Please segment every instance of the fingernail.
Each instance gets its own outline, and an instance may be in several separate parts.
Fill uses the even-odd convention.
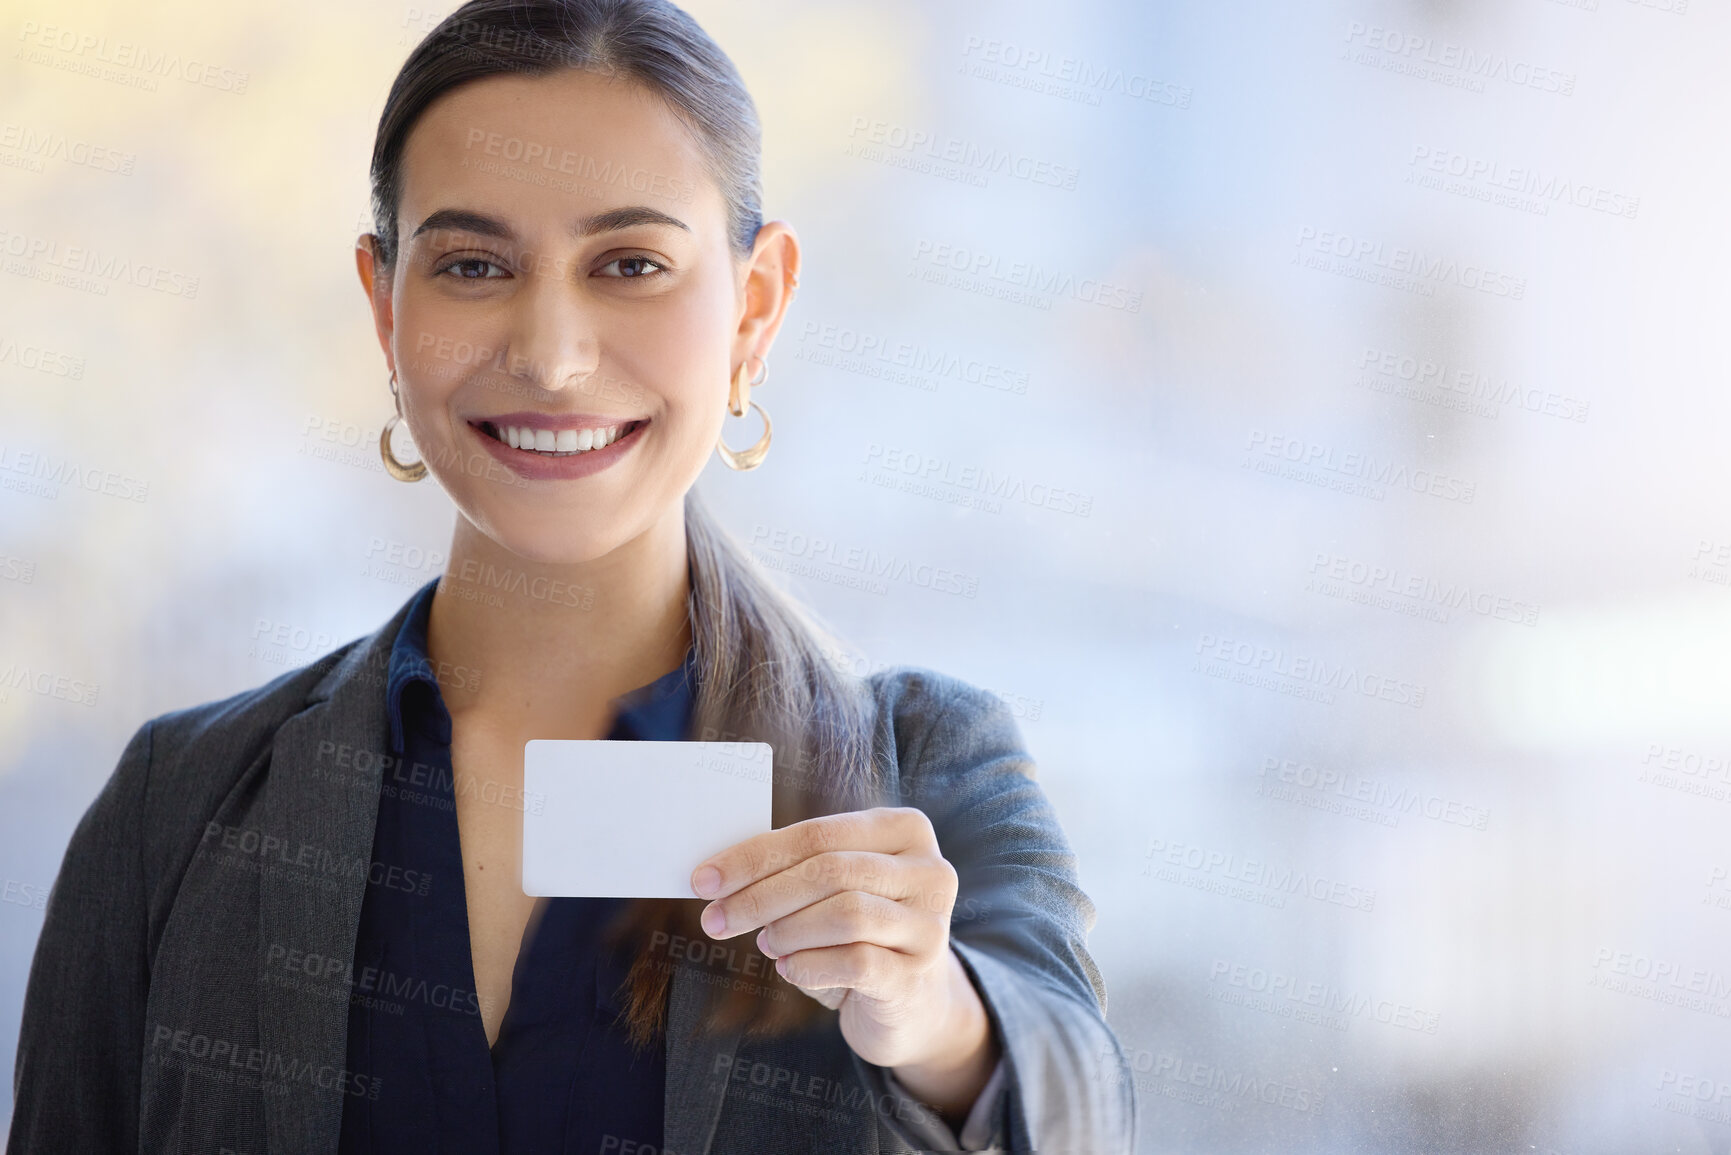
[[[706,865],[696,871],[692,880],[692,885],[695,893],[701,897],[711,897],[719,891],[721,884],[721,877],[718,870],[712,866]]]
[[[764,944],[764,938],[767,932],[766,929],[759,932],[755,940],[757,948],[764,954],[772,958],[778,957],[769,951]]]
[[[722,934],[726,929],[726,917],[719,904],[712,903],[703,910],[700,920],[702,926],[706,933],[715,936]]]
[[[785,979],[786,976],[786,961],[785,957],[780,957],[775,960],[775,968],[778,974]]]

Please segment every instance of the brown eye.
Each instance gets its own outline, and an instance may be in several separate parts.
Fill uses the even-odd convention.
[[[458,279],[488,279],[506,275],[503,269],[493,262],[480,258],[462,258],[447,264],[439,270],[440,275],[453,274]]]
[[[666,271],[659,263],[645,257],[634,256],[619,258],[609,262],[601,267],[600,275],[625,279],[640,279]],[[618,267],[618,272],[612,273],[604,271]]]

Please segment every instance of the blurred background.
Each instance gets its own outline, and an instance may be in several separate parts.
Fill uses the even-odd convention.
[[[767,214],[794,222],[807,248],[802,293],[771,357],[775,449],[756,473],[711,465],[698,485],[719,517],[853,646],[856,670],[923,664],[987,687],[1009,702],[1080,859],[1113,1023],[1136,1069],[1141,1152],[1731,1152],[1731,528],[1726,166],[1731,9],[1701,0],[1087,0],[1066,4],[849,0],[696,0],[688,6],[740,65],[765,121]],[[147,717],[249,689],[375,628],[443,565],[454,511],[436,487],[392,483],[375,453],[391,399],[350,251],[367,222],[366,163],[386,88],[409,48],[454,5],[3,0],[0,22],[0,1013],[0,1067],[10,1071],[27,968],[68,835]]]

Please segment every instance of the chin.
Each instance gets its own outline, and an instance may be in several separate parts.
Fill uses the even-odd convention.
[[[484,494],[482,500],[473,500],[473,495],[452,495],[462,515],[480,535],[527,565],[563,566],[580,565],[605,556],[631,537],[639,516],[637,511],[614,511],[605,517],[588,508],[534,508],[521,494],[502,502],[493,494]]]

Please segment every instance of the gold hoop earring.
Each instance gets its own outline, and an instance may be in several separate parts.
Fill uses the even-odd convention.
[[[762,365],[762,375],[754,381],[746,377],[746,367],[753,358],[749,355],[736,370],[731,383],[728,410],[733,416],[744,416],[747,406],[756,410],[763,420],[765,428],[762,437],[750,448],[737,451],[730,449],[720,437],[715,447],[724,464],[737,471],[746,471],[757,468],[766,457],[772,436],[772,427],[768,414],[758,403],[750,400],[750,389],[755,385],[762,386],[768,379],[767,359],[757,358]]]
[[[394,455],[391,445],[392,432],[402,420],[399,397],[398,410],[386,422],[380,437],[380,453],[386,471],[395,479],[404,482],[416,482],[424,478],[429,471],[423,459],[409,464],[402,463]],[[393,397],[397,398],[396,374],[393,370],[389,383]]]

